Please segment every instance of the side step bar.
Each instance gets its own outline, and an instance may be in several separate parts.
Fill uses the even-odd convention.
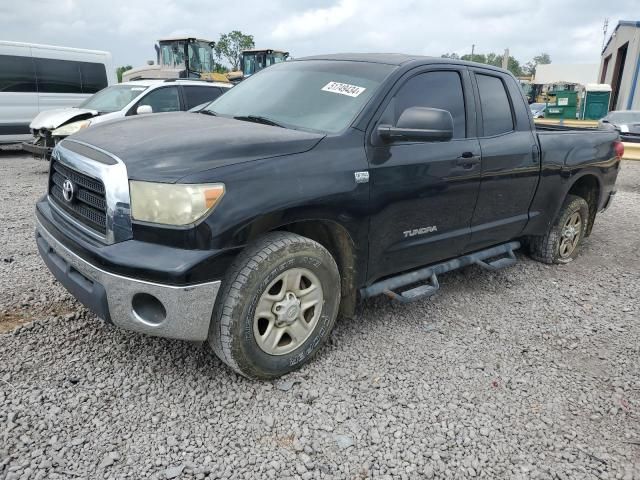
[[[360,294],[362,298],[372,297],[380,294],[384,294],[402,303],[409,303],[424,298],[430,297],[438,291],[439,287],[437,275],[474,264],[489,270],[497,270],[511,266],[516,263],[515,250],[521,247],[520,241],[511,242],[462,256],[454,259],[383,280],[361,289]],[[428,284],[418,286],[399,293],[394,290],[416,283],[425,281],[429,280]],[[494,257],[502,257],[497,259]]]

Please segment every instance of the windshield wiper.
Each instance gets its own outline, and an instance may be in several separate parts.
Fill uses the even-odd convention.
[[[237,120],[246,121],[268,125],[273,126],[284,128],[284,126],[268,118],[260,116],[252,115],[248,115],[244,116],[234,116],[233,118]]]
[[[213,116],[217,116],[218,115],[214,112],[210,110],[203,109],[198,111],[195,113],[199,113]]]

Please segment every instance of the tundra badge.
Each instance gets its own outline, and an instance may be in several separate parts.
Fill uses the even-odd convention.
[[[427,226],[429,227],[424,227],[417,229],[408,230],[403,232],[403,234],[405,238],[412,237],[418,235],[422,235],[428,233],[437,232],[437,226]]]

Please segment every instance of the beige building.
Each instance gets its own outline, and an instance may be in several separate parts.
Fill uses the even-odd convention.
[[[600,67],[599,82],[609,84],[612,88],[610,110],[640,110],[640,21],[620,21],[608,41],[603,51]]]

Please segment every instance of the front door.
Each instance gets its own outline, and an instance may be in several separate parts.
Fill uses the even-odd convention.
[[[470,238],[470,224],[477,198],[480,176],[480,146],[475,134],[475,113],[470,77],[466,67],[442,67],[408,73],[392,90],[385,101],[381,113],[371,128],[367,150],[370,171],[371,203],[369,259],[369,281],[395,273],[459,255]],[[401,113],[407,108],[416,106],[437,108],[449,111],[454,119],[454,138],[448,142],[406,141],[386,143],[376,134],[376,127],[381,124],[395,125]]]

